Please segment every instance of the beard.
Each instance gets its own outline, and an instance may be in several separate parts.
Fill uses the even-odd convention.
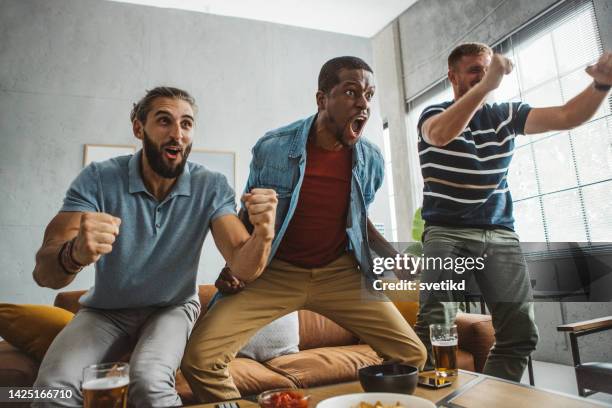
[[[182,159],[178,164],[172,165],[165,162],[163,154],[163,149],[168,146],[176,146],[177,144],[173,142],[169,142],[163,145],[158,148],[143,129],[144,134],[143,145],[143,149],[149,164],[155,173],[164,178],[173,179],[181,175],[187,162],[188,157],[192,148],[192,144],[187,145],[181,153]]]
[[[345,135],[345,129],[346,125],[344,126],[343,126],[336,121],[332,116],[329,116],[329,118],[330,122],[334,125],[335,129],[334,135],[336,140],[344,147],[347,148],[352,148],[357,141],[350,143],[346,140]]]

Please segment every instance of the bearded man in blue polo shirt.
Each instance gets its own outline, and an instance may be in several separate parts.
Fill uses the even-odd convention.
[[[264,270],[274,233],[274,224],[277,199],[274,190],[257,188],[247,191],[242,197],[249,220],[255,227],[250,235],[235,213],[235,196],[225,177],[202,166],[187,161],[194,137],[196,104],[193,98],[182,89],[159,87],[148,92],[133,108],[131,118],[134,135],[143,142],[143,149],[133,155],[119,157],[87,166],[71,184],[61,209],[46,228],[43,245],[37,254],[34,278],[39,285],[56,289],[67,286],[86,265],[95,264],[95,284],[80,300],[82,307],[74,318],[52,343],[41,365],[35,387],[70,387],[74,398],[55,401],[44,405],[77,406],[83,403],[81,388],[83,368],[93,364],[116,361],[131,351],[129,401],[137,407],[179,406],[182,402],[175,390],[175,375],[180,363],[188,337],[200,311],[196,283],[198,264],[204,239],[210,229],[217,247],[236,275],[246,281],[254,279]]]
[[[569,129],[578,126],[591,118],[605,99],[612,84],[612,53],[605,53],[596,63],[585,70],[594,80],[586,89],[562,106],[535,108],[521,102],[490,104],[486,102],[488,95],[500,85],[504,76],[513,71],[511,60],[493,52],[486,44],[466,43],[454,48],[448,59],[448,76],[453,88],[454,100],[427,107],[422,113],[418,123],[419,141],[418,146],[424,183],[422,216],[426,224],[423,236],[425,258],[486,258],[484,271],[473,271],[480,290],[492,314],[496,340],[484,368],[484,373],[520,382],[529,356],[537,344],[538,334],[535,323],[530,281],[514,227],[512,200],[506,178],[517,135]],[[448,292],[432,292],[422,291],[420,295],[420,309],[415,329],[430,351],[429,324],[453,323],[457,311],[455,294]],[[434,282],[456,277],[455,273],[438,267],[423,271],[422,282]]]

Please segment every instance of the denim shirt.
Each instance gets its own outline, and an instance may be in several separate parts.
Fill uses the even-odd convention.
[[[250,165],[250,172],[245,191],[249,191],[253,188],[265,188],[274,189],[277,193],[278,201],[275,226],[275,234],[268,263],[272,260],[283,238],[297,206],[306,167],[306,147],[311,127],[316,117],[314,115],[281,128],[267,132],[252,149],[252,161]],[[379,149],[367,140],[360,138],[353,148],[353,161],[351,182],[350,203],[346,225],[348,240],[348,251],[352,251],[366,277],[374,278],[372,271],[372,256],[368,245],[367,232],[367,209],[383,181],[384,175],[384,161]]]

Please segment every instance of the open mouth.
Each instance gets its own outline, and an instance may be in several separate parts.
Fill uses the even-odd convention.
[[[171,160],[176,160],[181,153],[182,153],[182,149],[176,146],[168,146],[164,148],[165,157]]]
[[[350,123],[350,127],[354,137],[358,137],[361,133],[366,123],[368,118],[364,116],[358,116]]]

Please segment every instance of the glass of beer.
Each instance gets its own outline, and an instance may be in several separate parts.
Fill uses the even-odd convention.
[[[454,324],[432,324],[430,327],[430,336],[436,376],[441,377],[449,377],[456,376],[458,372],[457,363],[458,338],[457,331],[457,326]]]
[[[129,371],[129,364],[121,362],[109,363],[93,365],[86,367],[83,372],[83,382],[82,386],[84,399],[84,408],[126,408],[128,399]]]

